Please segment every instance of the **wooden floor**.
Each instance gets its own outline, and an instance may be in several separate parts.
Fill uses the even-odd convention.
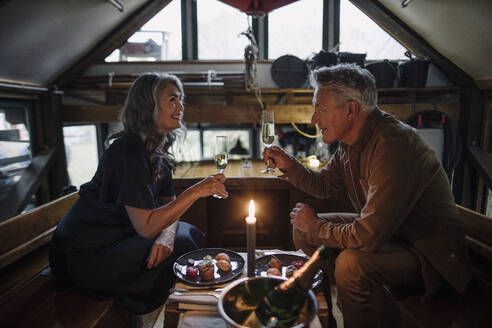
[[[143,324],[142,328],[163,328],[164,326],[164,312],[165,306],[161,306],[161,307],[152,312],[149,313],[141,316],[142,322],[143,320]]]

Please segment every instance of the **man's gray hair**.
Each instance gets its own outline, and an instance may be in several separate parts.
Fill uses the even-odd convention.
[[[369,71],[354,64],[340,64],[330,67],[320,67],[313,71],[311,75],[311,83],[316,89],[321,88],[329,88],[337,93],[337,101],[340,105],[342,101],[353,100],[359,103],[363,110],[370,111],[377,106],[377,91],[374,77]]]

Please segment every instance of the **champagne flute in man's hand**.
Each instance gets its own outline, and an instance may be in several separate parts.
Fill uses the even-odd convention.
[[[217,136],[216,138],[215,151],[215,162],[218,173],[223,173],[227,166],[228,162],[227,140],[227,136]],[[218,198],[222,198],[221,196],[214,194],[213,197]]]
[[[262,140],[265,147],[269,147],[273,144],[275,137],[274,111],[263,111],[262,114]],[[265,169],[260,172],[265,173],[271,173],[276,172],[268,167],[268,162]]]

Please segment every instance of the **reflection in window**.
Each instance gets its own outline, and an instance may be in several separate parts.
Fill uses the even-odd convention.
[[[86,125],[84,126],[75,126],[63,127],[63,131],[68,173],[69,177],[69,184],[79,188],[81,184],[85,183],[91,180],[96,171],[98,163],[97,138],[96,133],[96,127],[93,125]]]
[[[228,5],[215,0],[201,0],[197,2],[198,55],[199,59],[243,59],[245,46],[249,44],[249,40],[244,36],[240,36],[240,33],[246,31],[248,27],[248,16],[236,9]]]
[[[130,37],[126,43],[120,48],[116,50],[105,59],[106,62],[129,61],[150,61],[173,60],[182,60],[181,37],[181,1],[176,0],[172,2],[164,8],[143,26],[140,30]]]
[[[30,139],[26,116],[26,112],[24,108],[6,108],[0,110],[0,202],[13,186],[20,178],[24,169],[31,163]]]
[[[275,10],[269,13],[268,23],[269,37],[268,57],[274,59],[287,54],[293,55],[303,59],[311,57],[313,53],[319,52],[322,48],[323,1],[319,0],[305,0],[295,2]]]
[[[228,137],[228,147],[229,153],[232,148],[236,146],[238,140],[243,148],[249,151],[249,155],[251,155],[250,136],[250,130],[204,130],[203,133],[203,159],[212,159],[214,155],[214,152],[216,136],[223,135]],[[231,160],[236,156],[230,155]]]
[[[347,0],[341,0],[340,5],[340,46],[339,50],[343,52],[362,53],[367,53],[366,59],[372,60],[383,59],[407,59],[404,55],[406,50],[403,46],[356,7]]]
[[[171,152],[177,162],[199,161],[201,159],[200,146],[200,130],[188,130],[184,136],[183,135],[179,135],[172,147]]]

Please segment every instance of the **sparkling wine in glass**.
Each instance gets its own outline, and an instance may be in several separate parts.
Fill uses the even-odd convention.
[[[223,173],[227,166],[228,162],[227,140],[227,136],[217,136],[216,138],[215,151],[215,162],[218,173]],[[214,194],[213,197],[218,198],[223,198],[218,195]]]
[[[273,144],[275,137],[274,111],[263,111],[262,116],[262,140],[265,147],[269,147]],[[267,164],[266,169],[265,169],[260,172],[265,173],[272,173],[275,171],[271,169],[270,169],[267,162]]]

